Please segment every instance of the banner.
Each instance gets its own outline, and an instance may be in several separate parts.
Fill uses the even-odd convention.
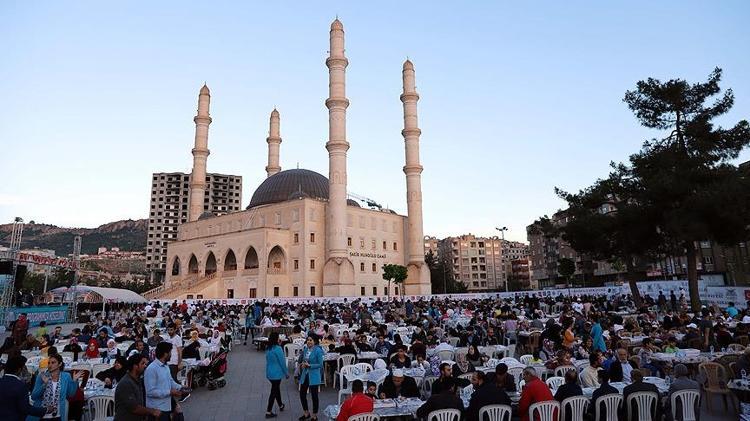
[[[8,309],[6,315],[7,315],[6,320],[8,322],[16,320],[21,313],[26,313],[28,318],[30,327],[39,326],[40,321],[45,321],[49,327],[49,325],[66,323],[68,311],[67,304],[62,306],[48,306],[26,307],[13,307]]]
[[[413,301],[436,299],[474,300],[493,299],[521,299],[528,296],[543,298],[562,296],[577,296],[588,295],[613,297],[621,295],[629,295],[631,292],[628,284],[617,286],[551,289],[527,291],[478,293],[418,295],[405,295],[404,299]],[[269,304],[282,304],[341,303],[359,300],[365,303],[375,302],[378,298],[382,301],[400,300],[401,296],[385,296],[381,297],[365,296],[355,296],[351,297],[277,297],[229,299],[184,300],[188,303],[204,301],[230,305],[248,305],[264,299]],[[699,294],[701,301],[707,304],[716,304],[725,309],[729,302],[733,302],[737,308],[746,308],[746,301],[750,301],[750,288],[718,286],[708,286],[716,283],[712,280],[707,281],[699,280]],[[688,292],[688,280],[676,280],[674,281],[645,281],[636,283],[642,296],[648,295],[656,301],[660,291],[668,298],[673,290],[678,299],[684,294],[689,301]],[[159,300],[160,303],[168,305],[176,300]],[[183,300],[177,300],[180,304]]]

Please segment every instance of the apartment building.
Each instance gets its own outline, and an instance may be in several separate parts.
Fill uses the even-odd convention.
[[[191,174],[175,172],[173,173],[156,173],[152,174],[149,221],[147,235],[146,260],[146,268],[151,274],[152,280],[163,281],[167,263],[167,244],[177,238],[177,226],[188,221],[188,213],[190,193],[190,182]],[[206,178],[207,185],[204,201],[204,211],[216,215],[220,215],[235,212],[242,209],[242,176],[207,173]]]

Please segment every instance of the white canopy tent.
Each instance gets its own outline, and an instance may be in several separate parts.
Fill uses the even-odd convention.
[[[82,285],[78,285],[76,293],[78,303],[102,303],[102,310],[104,310],[107,303],[147,303],[148,301],[144,297],[133,291],[126,289],[98,287]],[[60,287],[50,291],[46,294],[47,302],[73,302],[74,287]]]

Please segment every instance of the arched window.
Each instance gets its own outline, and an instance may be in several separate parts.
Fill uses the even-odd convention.
[[[174,261],[173,262],[171,274],[174,276],[179,275],[180,273],[180,262],[179,257],[175,257]]]
[[[188,269],[188,273],[193,274],[197,274],[199,270],[197,258],[196,259],[195,255],[191,255],[191,257],[189,261]]]
[[[236,271],[237,269],[237,264],[236,260],[235,255],[231,249],[227,252],[227,254],[224,260],[224,271]]]
[[[244,269],[257,269],[259,266],[258,260],[258,256],[256,250],[252,247],[250,247],[245,256]]]
[[[216,259],[213,253],[214,252],[209,252],[209,254],[206,260],[205,272],[204,275],[207,276],[216,272],[217,270],[217,264]]]
[[[285,262],[285,255],[283,251],[280,246],[276,246],[271,249],[268,258],[268,268],[270,272],[276,272],[280,273],[284,271],[286,267]]]

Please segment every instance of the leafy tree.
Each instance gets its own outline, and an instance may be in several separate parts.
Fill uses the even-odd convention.
[[[569,284],[571,283],[571,279],[574,274],[576,270],[575,262],[571,259],[567,258],[559,258],[558,263],[557,270],[560,276],[567,280],[565,281]]]
[[[401,265],[393,264],[384,264],[382,268],[383,268],[383,273],[382,277],[389,282],[389,292],[390,290],[390,283],[392,282],[400,286],[400,290],[402,297],[404,294],[403,284],[408,276],[408,272],[406,267]]]
[[[641,151],[630,157],[630,166],[626,171],[639,186],[637,200],[643,207],[658,211],[655,227],[662,246],[676,254],[686,254],[690,297],[693,311],[700,311],[695,241],[712,240],[724,245],[733,245],[748,238],[750,219],[750,201],[747,194],[748,181],[730,161],[738,157],[739,153],[750,144],[750,124],[744,119],[728,129],[714,125],[713,120],[729,111],[735,102],[731,88],[710,103],[711,99],[720,94],[721,69],[716,68],[706,82],[691,84],[681,79],[674,79],[664,82],[652,78],[638,82],[636,90],[627,92],[624,101],[643,126],[666,132],[666,137],[645,142]]]
[[[425,256],[425,261],[430,270],[432,290],[433,294],[442,294],[463,293],[467,291],[467,287],[461,282],[455,280],[452,264],[446,258],[442,258],[429,251]]]

